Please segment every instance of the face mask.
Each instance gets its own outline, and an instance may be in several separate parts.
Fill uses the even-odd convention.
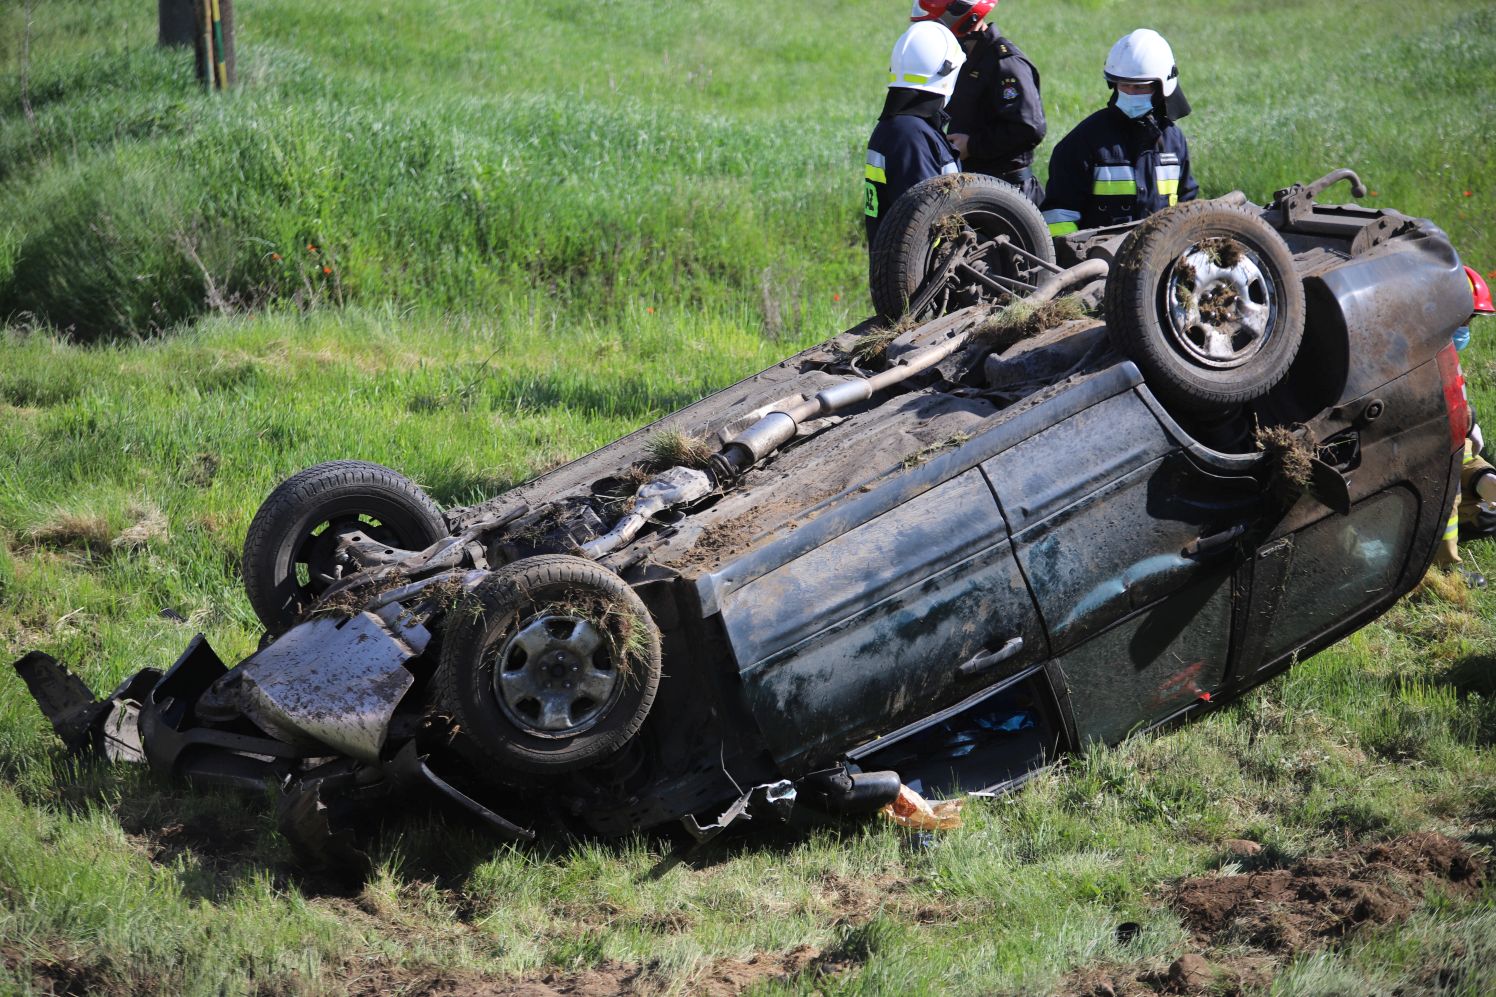
[[[1130,118],[1137,119],[1147,114],[1153,110],[1153,94],[1142,94],[1138,95],[1126,94],[1119,91],[1116,95],[1116,107]]]

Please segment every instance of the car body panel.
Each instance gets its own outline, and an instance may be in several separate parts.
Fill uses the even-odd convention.
[[[723,621],[735,649],[747,659],[741,669],[744,690],[771,751],[782,764],[825,761],[848,745],[949,704],[972,687],[961,666],[1018,638],[1035,653],[1042,653],[1043,635],[1027,589],[1020,576],[992,493],[981,473],[974,468],[736,590],[723,604]],[[828,579],[851,594],[828,612],[823,606]],[[782,639],[834,620],[793,645]],[[786,615],[792,625],[787,636],[775,633],[775,620]]]

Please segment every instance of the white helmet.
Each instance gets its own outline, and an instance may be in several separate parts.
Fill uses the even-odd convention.
[[[1173,95],[1178,83],[1178,71],[1171,48],[1165,39],[1155,31],[1145,28],[1135,30],[1117,41],[1111,49],[1104,67],[1104,76],[1108,83],[1114,84],[1120,82],[1134,83],[1155,82],[1161,85],[1163,98]]]
[[[941,24],[931,21],[921,21],[910,26],[892,47],[888,87],[912,89],[940,94],[948,101],[954,89],[959,70],[967,58],[953,33]]]

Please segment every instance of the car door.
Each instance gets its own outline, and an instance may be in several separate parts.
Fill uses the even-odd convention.
[[[1043,630],[1017,565],[994,494],[980,470],[973,466],[745,581],[742,566],[730,567],[717,578],[722,621],[737,659],[746,699],[773,756],[786,768],[827,760],[854,745],[946,708],[1046,654]],[[875,507],[877,493],[865,497]]]
[[[1066,689],[1078,739],[1115,743],[1135,728],[1162,720],[1212,693],[1225,679],[1231,646],[1234,597],[1233,572],[1241,557],[1241,540],[1265,511],[1258,483],[1244,472],[1249,459],[1212,455],[1190,439],[1139,389],[1112,397],[1033,436],[983,464],[1011,527],[1015,554],[1038,604]]]
[[[1352,504],[1347,515],[1336,514],[1305,497],[1289,512],[1281,526],[1257,550],[1250,566],[1250,598],[1238,673],[1244,685],[1260,681],[1306,645],[1322,645],[1411,586],[1424,567],[1428,549],[1447,525],[1450,489],[1457,488],[1454,445],[1438,362],[1429,362],[1376,389],[1375,393],[1341,406],[1338,410],[1361,414],[1374,405],[1379,417],[1328,435],[1329,441],[1344,441],[1340,464]]]

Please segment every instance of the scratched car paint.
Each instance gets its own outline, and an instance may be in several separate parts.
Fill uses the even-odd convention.
[[[1425,570],[1442,527],[1467,416],[1449,338],[1471,310],[1457,253],[1432,223],[1351,205],[1321,206],[1299,185],[1254,212],[1287,242],[1305,303],[1303,344],[1287,375],[1261,398],[1211,413],[1165,404],[1097,317],[1079,315],[1015,343],[991,337],[997,302],[981,300],[909,328],[869,360],[871,321],[481,505],[443,511],[435,538],[372,517],[329,519],[336,536],[292,534],[283,604],[257,603],[268,637],[258,653],[228,669],[200,635],[166,671],[144,670],[103,700],[37,651],[16,664],[65,743],[197,782],[279,788],[284,830],[314,857],[337,858],[361,812],[396,794],[445,801],[514,840],[554,827],[610,834],[680,822],[701,838],[745,818],[783,815],[797,805],[850,813],[881,808],[904,783],[928,795],[1008,789],[1069,752],[1212,710],[1383,613]],[[1096,230],[1058,244],[1060,265],[1034,275],[1022,292],[1099,289],[1126,231]],[[1257,447],[1250,426],[1287,428],[1313,459],[1309,476],[1286,481],[1281,454]],[[659,439],[669,431],[706,444],[696,466],[661,467]],[[304,481],[342,485],[380,472],[343,463]]]

